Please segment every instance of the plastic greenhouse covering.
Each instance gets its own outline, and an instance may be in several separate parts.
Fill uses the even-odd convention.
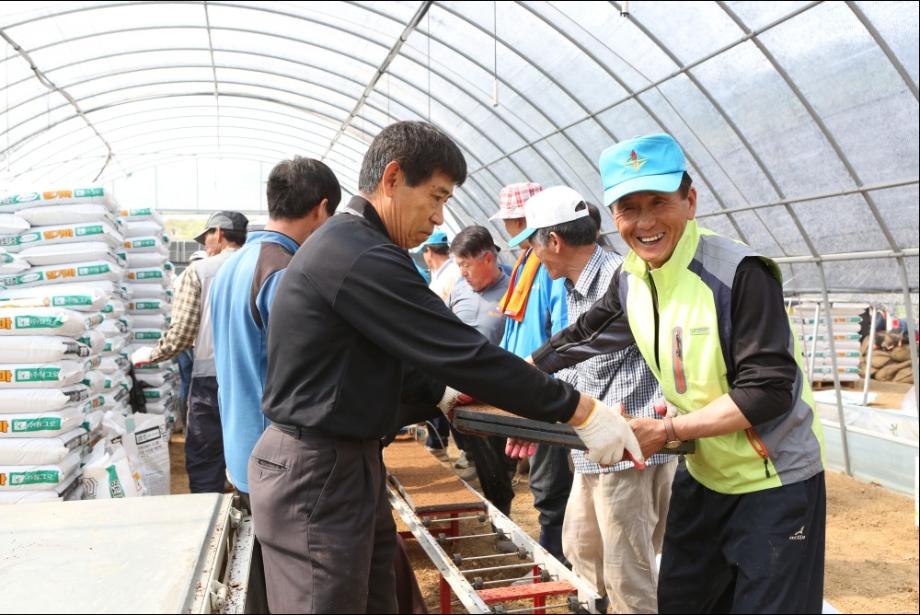
[[[918,4],[905,2],[10,2],[0,7],[3,53],[0,75],[0,186],[6,191],[95,183],[172,213],[207,213],[217,206],[264,213],[264,180],[274,163],[295,154],[324,159],[337,174],[346,193],[354,193],[362,155],[373,136],[392,120],[428,120],[452,136],[464,151],[471,173],[449,204],[445,222],[450,233],[478,221],[506,239],[504,228],[490,221],[502,184],[525,180],[568,185],[600,203],[599,152],[616,141],[648,132],[668,131],[684,146],[699,195],[698,214],[704,226],[742,240],[783,264],[787,294],[886,291],[907,302],[918,286]],[[609,215],[603,229],[622,248]]]

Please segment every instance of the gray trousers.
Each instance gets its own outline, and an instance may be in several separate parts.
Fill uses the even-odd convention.
[[[379,440],[355,441],[308,433],[293,436],[272,426],[263,433],[249,460],[248,473],[255,533],[262,546],[269,608],[274,613],[397,613],[394,559],[396,547],[395,525],[386,495],[386,481]]]

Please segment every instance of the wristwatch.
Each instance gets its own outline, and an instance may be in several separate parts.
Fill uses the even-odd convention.
[[[683,443],[676,435],[671,417],[667,417],[664,419],[667,440],[664,446],[664,448],[671,450],[676,449]]]

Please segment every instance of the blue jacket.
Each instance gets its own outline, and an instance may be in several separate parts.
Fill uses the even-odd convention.
[[[284,272],[299,246],[293,239],[274,231],[251,232],[244,246],[222,266],[211,287],[210,303],[224,452],[230,480],[239,491],[249,493],[247,473],[248,459],[258,439],[270,423],[262,414],[261,404],[267,366],[267,348],[269,313],[276,290]]]
[[[527,302],[524,318],[521,323],[507,317],[503,337],[499,345],[504,349],[524,359],[540,347],[554,334],[567,326],[567,316],[565,278],[553,281],[542,263],[535,277]]]

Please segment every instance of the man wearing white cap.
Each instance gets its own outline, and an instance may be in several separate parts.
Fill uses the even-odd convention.
[[[544,267],[526,242],[521,242],[522,251],[514,267],[509,288],[498,306],[506,317],[506,327],[499,346],[521,357],[527,357],[553,334],[565,327],[567,323],[564,280],[553,281]],[[568,466],[568,450],[558,446],[540,445],[530,461],[529,483],[541,526],[540,544],[559,559],[563,560],[562,541],[562,529],[565,509],[572,483],[572,472]],[[499,199],[500,209],[491,219],[501,219],[509,235],[514,236],[526,227],[524,207],[528,200],[543,190],[543,186],[532,181],[506,185],[501,191]],[[567,380],[567,375],[560,375],[560,379]]]
[[[659,612],[821,613],[822,605],[826,507],[823,436],[798,342],[785,311],[779,266],[749,247],[698,226],[695,217],[697,199],[682,150],[669,134],[653,134],[624,141],[605,150],[599,159],[605,204],[611,206],[618,232],[631,249],[603,297],[571,325],[532,355],[536,366],[551,372],[635,343],[679,416],[659,421],[641,417],[630,422],[645,454],[694,438],[697,449],[675,475],[662,552],[658,594]]]
[[[572,450],[575,475],[565,514],[563,533],[563,550],[576,573],[594,583],[616,613],[651,613],[658,612],[656,555],[661,548],[672,480],[677,466],[677,457],[657,454],[646,459],[646,470],[640,470],[627,460],[607,467],[590,462],[583,451]],[[596,243],[598,227],[585,200],[577,191],[563,185],[545,189],[525,203],[527,228],[510,241],[512,245],[527,239],[553,279],[565,280],[569,318],[576,319],[602,297],[623,260],[618,254],[605,250]],[[622,404],[627,415],[659,419],[655,408],[663,393],[636,346],[630,345],[622,350],[593,357],[576,365],[576,388],[616,407]]]

